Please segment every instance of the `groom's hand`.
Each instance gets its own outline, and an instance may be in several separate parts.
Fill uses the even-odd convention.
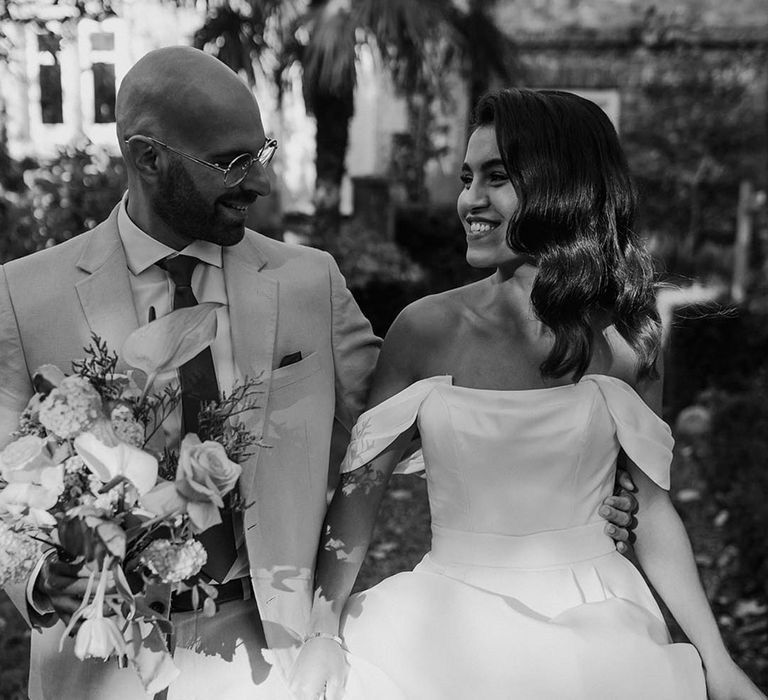
[[[336,641],[323,638],[313,638],[304,643],[291,672],[289,683],[290,689],[296,700],[342,700],[348,671],[348,666],[344,651]]]
[[[54,554],[46,559],[36,579],[33,591],[36,599],[42,599],[50,603],[57,615],[66,623],[81,605],[87,589],[88,576],[83,574],[82,565],[75,565],[62,561]]]
[[[617,549],[621,554],[629,551],[629,543],[635,539],[633,531],[637,524],[635,514],[638,509],[638,502],[633,493],[636,488],[628,472],[621,469],[617,473],[617,493],[605,499],[599,509],[599,514],[608,521],[605,529],[606,533],[615,540]]]

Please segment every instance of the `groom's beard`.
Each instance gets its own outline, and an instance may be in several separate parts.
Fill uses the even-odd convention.
[[[208,241],[218,245],[229,246],[239,243],[244,235],[244,221],[235,220],[219,206],[219,200],[225,197],[212,200],[201,192],[183,165],[176,158],[171,158],[166,175],[161,180],[152,200],[153,209],[177,235],[183,238]],[[250,204],[254,198],[250,198],[245,204]]]

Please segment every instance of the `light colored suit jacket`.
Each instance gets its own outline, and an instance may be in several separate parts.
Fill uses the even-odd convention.
[[[246,503],[255,503],[244,513],[246,540],[254,590],[269,647],[287,649],[306,633],[311,605],[314,564],[329,485],[335,483],[340,454],[330,455],[333,446],[346,445],[338,430],[348,433],[363,407],[380,342],[355,303],[332,257],[318,250],[280,243],[249,230],[240,244],[224,249],[223,264],[230,314],[233,349],[237,376],[261,377],[263,393],[259,406],[248,416],[249,427],[267,444],[244,464],[240,487]],[[72,360],[81,358],[93,332],[118,352],[128,334],[138,327],[123,248],[117,231],[117,209],[93,230],[57,246],[0,267],[0,445],[5,444],[32,392],[30,373],[49,362],[70,373]],[[26,619],[30,620],[21,586],[7,590]],[[281,358],[297,351],[303,355],[299,362],[279,368]]]

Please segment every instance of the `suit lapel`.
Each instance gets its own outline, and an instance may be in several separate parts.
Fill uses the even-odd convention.
[[[89,275],[76,284],[77,293],[90,330],[104,340],[112,351],[119,353],[125,339],[139,325],[134,304],[125,255],[117,227],[117,208],[107,220],[94,230],[77,266]]]
[[[259,273],[266,263],[252,240],[247,236],[239,246],[224,249],[223,262],[229,309],[236,378],[241,381],[247,377],[261,380],[256,408],[244,417],[250,429],[258,436],[262,435],[273,362],[278,310],[278,282]],[[253,467],[241,485],[244,496],[248,497],[255,485],[256,471]],[[251,459],[248,463],[255,466],[257,459]]]

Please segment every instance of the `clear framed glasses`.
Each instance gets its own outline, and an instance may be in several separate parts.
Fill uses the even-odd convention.
[[[265,168],[269,165],[275,154],[278,145],[277,140],[268,137],[256,156],[249,153],[245,153],[235,157],[226,168],[214,163],[203,160],[185,152],[170,146],[156,138],[148,136],[141,136],[165,149],[199,164],[223,173],[225,187],[230,188],[236,187],[244,181],[254,164],[258,162]],[[135,135],[124,140],[126,143],[140,135]]]

